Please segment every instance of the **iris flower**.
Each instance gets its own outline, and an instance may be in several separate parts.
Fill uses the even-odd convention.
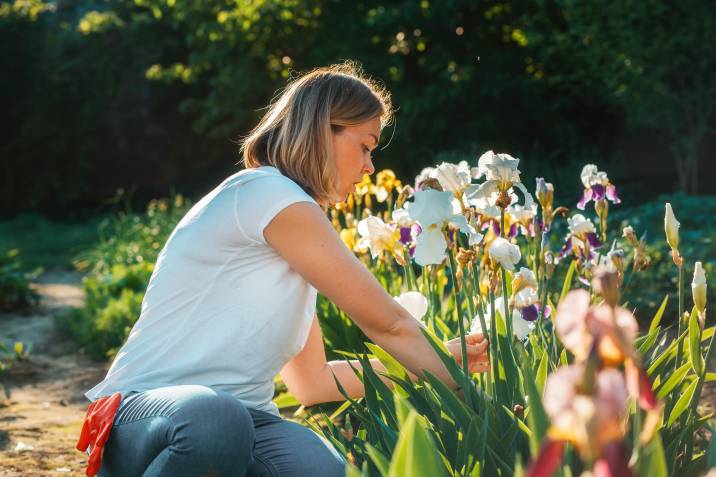
[[[484,175],[486,180],[483,184],[469,186],[465,191],[469,204],[476,200],[485,199],[492,205],[496,205],[503,209],[512,203],[511,194],[515,188],[521,191],[525,199],[524,206],[528,206],[534,201],[526,188],[520,181],[519,160],[507,154],[496,154],[492,151],[488,151],[478,159],[478,172],[480,176]]]
[[[545,386],[543,400],[545,410],[550,418],[551,426],[548,432],[549,439],[571,442],[584,459],[589,461],[600,457],[608,444],[621,441],[625,435],[624,423],[628,410],[628,393],[624,377],[618,370],[609,368],[599,371],[594,378],[594,389],[583,389],[585,369],[583,365],[573,365],[560,368],[548,376]]]
[[[488,253],[490,257],[504,268],[511,271],[521,258],[521,253],[519,247],[511,243],[504,238],[498,237],[492,241],[488,248]]]
[[[521,312],[518,308],[513,308],[512,315],[512,327],[513,333],[518,340],[522,341],[526,340],[530,332],[535,326],[533,322],[526,320]],[[487,330],[482,330],[479,316],[474,317],[471,326],[471,332],[474,333],[479,332],[486,336],[489,332],[492,319],[489,306],[484,317]],[[495,299],[495,304],[494,304],[496,312],[504,314],[504,297],[499,297]]]
[[[468,223],[465,217],[460,214],[456,214],[452,204],[453,198],[453,193],[448,191],[443,192],[429,189],[415,192],[414,197],[414,202],[405,204],[405,208],[408,212],[410,218],[417,222],[422,229],[417,238],[414,259],[420,265],[440,264],[446,257],[446,249],[448,245],[443,231],[450,225],[468,235],[471,242],[479,241],[483,238]]]
[[[393,298],[417,320],[420,321],[428,310],[428,302],[425,296],[423,296],[420,292],[414,291],[411,291],[400,294],[402,295]]]
[[[384,169],[377,173],[375,184],[372,190],[374,193],[378,202],[385,202],[396,188],[399,192],[402,187],[401,181],[397,179],[395,173],[389,169]]]
[[[395,254],[397,249],[400,245],[399,240],[399,233],[395,226],[389,224],[385,224],[381,219],[375,216],[370,216],[358,222],[357,231],[362,236],[357,245],[358,249],[368,247],[373,258],[376,258],[381,252],[386,251]]]
[[[585,189],[582,197],[577,205],[580,210],[584,210],[587,203],[592,200],[596,202],[607,199],[616,205],[622,201],[618,197],[616,188],[608,179],[606,172],[598,170],[597,166],[593,164],[586,164],[583,169],[580,176]]]
[[[563,257],[571,252],[577,257],[586,262],[592,259],[593,255],[592,249],[598,248],[602,245],[596,234],[594,225],[591,221],[580,214],[576,214],[568,219],[568,224],[569,232],[564,246],[558,256]]]
[[[538,287],[536,276],[529,268],[521,267],[519,272],[515,274],[512,280],[512,302],[515,308],[519,309],[523,319],[529,322],[533,322],[538,318],[541,307],[537,293]],[[551,313],[550,307],[546,306],[544,317],[549,317]]]

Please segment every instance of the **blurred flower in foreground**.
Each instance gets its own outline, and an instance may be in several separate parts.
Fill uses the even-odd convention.
[[[621,202],[617,194],[616,188],[608,179],[606,172],[599,171],[596,165],[587,163],[584,167],[580,175],[583,184],[585,188],[582,197],[577,206],[580,210],[584,210],[587,203],[593,199],[595,203],[607,199],[616,205]]]
[[[586,361],[593,346],[596,345],[599,357],[607,363],[617,366],[623,362],[626,357],[632,357],[635,353],[633,344],[638,332],[638,325],[633,315],[627,310],[617,306],[612,317],[612,309],[609,305],[590,306],[590,294],[585,290],[574,290],[567,294],[557,308],[555,319],[555,329],[560,340],[569,351],[573,354],[578,362]]]
[[[420,292],[410,291],[401,294],[400,296],[393,298],[411,314],[416,320],[420,321],[428,310],[428,302],[425,296],[423,296]]]
[[[623,375],[618,370],[607,368],[596,373],[591,388],[585,390],[584,383],[585,369],[583,365],[573,365],[560,368],[548,376],[545,386],[543,400],[545,410],[550,418],[551,426],[548,432],[549,438],[555,441],[564,441],[574,444],[584,461],[591,461],[605,455],[605,451],[610,444],[621,444],[626,432],[625,421],[628,411],[628,394]],[[629,470],[625,454],[620,466]]]

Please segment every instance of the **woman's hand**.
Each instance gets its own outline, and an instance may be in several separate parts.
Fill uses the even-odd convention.
[[[488,340],[484,337],[482,333],[472,333],[465,336],[468,365],[468,369],[469,373],[479,373],[489,371],[490,367],[489,359]],[[458,337],[444,343],[448,349],[460,366],[462,366],[461,339]]]

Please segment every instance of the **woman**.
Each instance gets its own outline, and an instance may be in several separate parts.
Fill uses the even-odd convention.
[[[279,371],[290,392],[304,405],[344,399],[333,378],[354,398],[364,395],[364,387],[346,361],[326,361],[320,328],[314,312],[318,290],[346,312],[367,335],[418,376],[426,369],[453,387],[455,383],[419,329],[419,323],[397,303],[341,241],[326,216],[327,206],[345,199],[364,175],[374,173],[371,152],[378,145],[381,129],[391,118],[390,98],[385,92],[350,63],[315,70],[291,82],[242,144],[245,169],[231,176],[197,203],[178,224],[160,254],[143,302],[141,314],[104,379],[85,394],[92,401],[114,394],[119,408],[111,413],[100,473],[103,477],[148,476],[343,476],[345,462],[329,443],[304,426],[282,419],[272,401],[274,377]],[[487,342],[478,334],[469,336],[468,363],[472,372],[487,371]],[[447,347],[461,361],[459,342],[452,340]]]

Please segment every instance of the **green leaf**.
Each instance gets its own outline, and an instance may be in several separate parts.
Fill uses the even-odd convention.
[[[375,465],[378,469],[381,475],[386,475],[389,471],[390,462],[388,460],[382,453],[370,444],[366,444],[366,451],[371,460]]]
[[[716,439],[711,438],[710,441],[707,452],[707,465],[708,469],[716,467]],[[714,429],[712,427],[711,431],[713,436]]]
[[[669,477],[664,450],[659,432],[655,432],[654,436],[648,444],[643,448],[637,463],[637,475],[641,476],[658,477]]]
[[[549,419],[543,406],[540,393],[537,388],[533,374],[530,368],[526,367],[521,370],[525,386],[525,390],[529,399],[529,411],[528,418],[529,426],[532,432],[530,439],[530,447],[533,455],[536,455],[549,427]]]
[[[443,465],[435,444],[426,428],[425,421],[412,409],[404,422],[394,451],[387,477],[402,477],[406,476],[417,477],[432,477],[447,476],[446,469]]]
[[[289,392],[283,392],[273,399],[274,404],[280,409],[291,407],[296,407],[300,406],[300,402]]]
[[[659,308],[655,314],[651,322],[648,332],[651,333],[658,328],[662,317],[666,308],[669,299],[669,295],[665,295],[665,296]]]
[[[388,372],[393,375],[405,379],[409,377],[404,367],[394,358],[384,350],[378,346],[372,343],[365,343],[366,346],[371,352],[385,367]]]
[[[332,421],[336,418],[343,412],[351,407],[351,403],[350,401],[346,401],[333,412],[329,418],[330,421]]]
[[[687,388],[684,393],[680,396],[669,416],[667,427],[671,427],[674,422],[688,409],[690,403],[698,382],[698,380],[694,380]]]
[[[559,302],[563,301],[562,300],[570,290],[573,276],[577,265],[577,260],[572,260],[569,268],[566,274],[565,278],[559,298]]]
[[[700,337],[701,331],[695,307],[689,319],[689,349],[691,365],[697,376],[701,376],[702,368],[702,360],[700,346]]]
[[[677,386],[682,383],[686,375],[690,369],[689,363],[686,363],[676,370],[672,374],[657,391],[657,397],[662,400],[665,397]]]
[[[542,352],[542,357],[537,371],[536,380],[538,390],[540,393],[543,392],[547,376],[548,368],[548,363],[549,359],[548,354],[546,349]]]

